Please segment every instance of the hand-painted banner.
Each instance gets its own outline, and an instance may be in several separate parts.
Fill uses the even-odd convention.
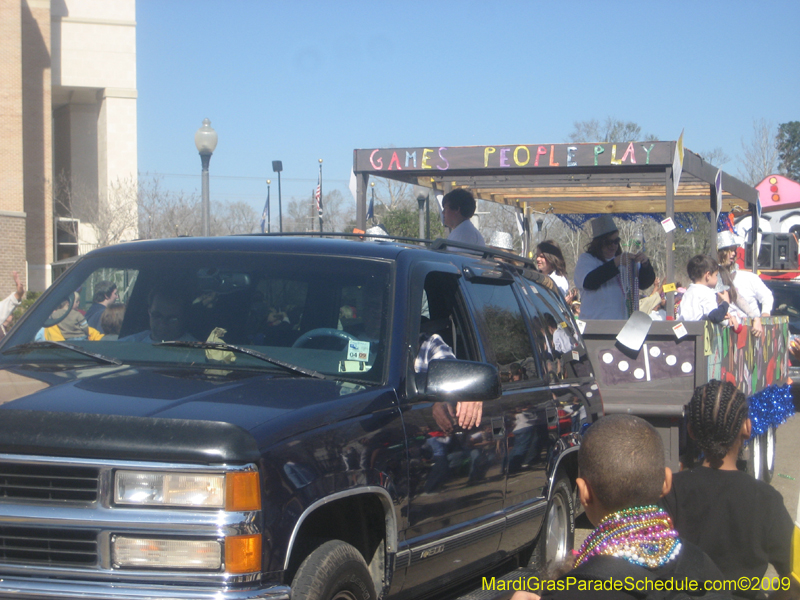
[[[633,165],[672,165],[673,142],[626,142],[622,143],[521,145],[497,146],[392,148],[354,150],[354,168],[355,172],[408,171],[429,172],[490,169],[595,167]]]
[[[763,337],[755,338],[750,327],[746,327],[737,335],[732,328],[707,323],[707,333],[706,338],[708,363],[707,368],[708,378],[732,382],[748,397],[768,386],[785,384],[788,373],[788,346],[789,334],[787,317],[766,317],[761,319],[764,332]]]

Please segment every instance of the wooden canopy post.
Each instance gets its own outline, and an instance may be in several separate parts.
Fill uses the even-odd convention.
[[[667,166],[665,172],[665,201],[666,217],[674,220],[674,191],[673,170],[671,166]],[[674,246],[674,228],[667,233],[666,244],[666,283],[675,283]],[[674,292],[671,291],[666,293],[666,313],[668,319],[674,316]]]
[[[361,172],[356,174],[356,185],[357,191],[356,195],[357,213],[356,217],[357,227],[366,232],[366,200],[369,177],[368,173]]]

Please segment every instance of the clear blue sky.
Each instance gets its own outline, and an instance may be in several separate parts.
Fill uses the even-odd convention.
[[[140,173],[160,173],[167,188],[199,191],[200,161],[192,137],[207,116],[220,137],[211,162],[211,201],[245,201],[261,213],[268,178],[272,178],[273,217],[277,216],[277,185],[270,161],[281,159],[284,208],[291,197],[308,197],[316,184],[319,157],[323,159],[324,188],[337,187],[350,199],[347,189],[354,148],[564,143],[575,121],[611,117],[634,121],[663,140],[675,140],[685,127],[685,147],[699,153],[720,146],[732,160],[721,166],[736,176],[743,138],[751,138],[754,118],[779,123],[800,119],[800,0],[756,2],[735,0],[651,2],[573,1],[408,1],[137,0],[138,152]]]

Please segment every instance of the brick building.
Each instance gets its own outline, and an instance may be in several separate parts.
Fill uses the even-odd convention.
[[[107,239],[104,222],[110,212],[124,216],[131,225],[116,241],[135,237],[137,153],[136,132],[136,45],[135,0],[0,0],[0,201],[0,234],[3,246],[0,256],[0,298],[14,290],[10,272],[18,269],[31,290],[42,291],[51,283],[53,262],[83,252]]]

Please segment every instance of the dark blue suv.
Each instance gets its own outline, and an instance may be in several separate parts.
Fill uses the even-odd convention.
[[[574,488],[579,431],[602,413],[602,403],[577,325],[550,281],[518,257],[498,252],[386,242],[296,237],[246,236],[137,242],[96,250],[78,261],[35,304],[0,345],[0,595],[24,599],[83,598],[318,599],[416,598],[432,594],[498,567],[564,557],[572,547],[575,511]],[[95,328],[81,318],[101,281],[116,284],[122,306],[107,306]],[[419,356],[421,342],[432,339],[449,347],[452,357],[427,361]]]

